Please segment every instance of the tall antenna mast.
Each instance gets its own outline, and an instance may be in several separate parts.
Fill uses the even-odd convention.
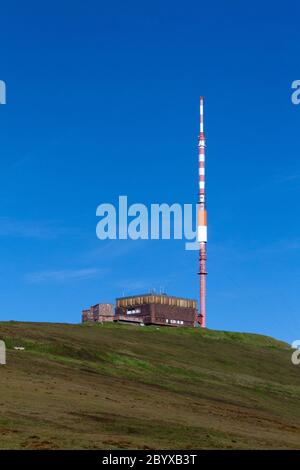
[[[200,133],[198,138],[199,160],[199,182],[198,205],[198,216],[197,239],[200,244],[199,260],[200,290],[200,323],[202,327],[206,327],[206,274],[207,276],[206,267],[206,254],[207,232],[207,216],[206,211],[205,188],[205,140],[203,118],[203,98],[201,95],[200,100]]]

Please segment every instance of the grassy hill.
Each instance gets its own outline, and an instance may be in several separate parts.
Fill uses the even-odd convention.
[[[77,448],[86,449],[164,449],[300,448],[300,368],[291,364],[291,351],[288,345],[265,336],[194,329],[143,327],[113,324],[101,325],[79,325],[22,323],[0,323],[0,339],[5,339],[8,349],[6,366],[0,366],[0,448],[33,449]],[[15,351],[13,346],[25,346],[25,351]]]

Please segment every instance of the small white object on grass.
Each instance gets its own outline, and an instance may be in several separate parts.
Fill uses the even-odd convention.
[[[6,365],[6,346],[4,341],[0,340],[0,365]]]

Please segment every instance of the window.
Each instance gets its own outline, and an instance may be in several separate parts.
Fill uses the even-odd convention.
[[[139,314],[141,313],[141,309],[139,308],[134,309],[130,308],[132,309],[128,309],[126,313],[129,314]]]

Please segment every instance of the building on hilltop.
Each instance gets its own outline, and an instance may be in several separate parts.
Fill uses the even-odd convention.
[[[101,303],[91,306],[90,309],[86,309],[82,311],[82,323],[91,322],[103,323],[104,322],[110,322],[114,321],[115,317],[114,310],[114,304]]]
[[[197,305],[196,300],[176,297],[163,294],[151,294],[138,295],[119,298],[116,299],[116,308],[115,321],[134,323],[142,323],[146,325],[160,325],[177,327],[180,326],[194,326],[197,319]]]

